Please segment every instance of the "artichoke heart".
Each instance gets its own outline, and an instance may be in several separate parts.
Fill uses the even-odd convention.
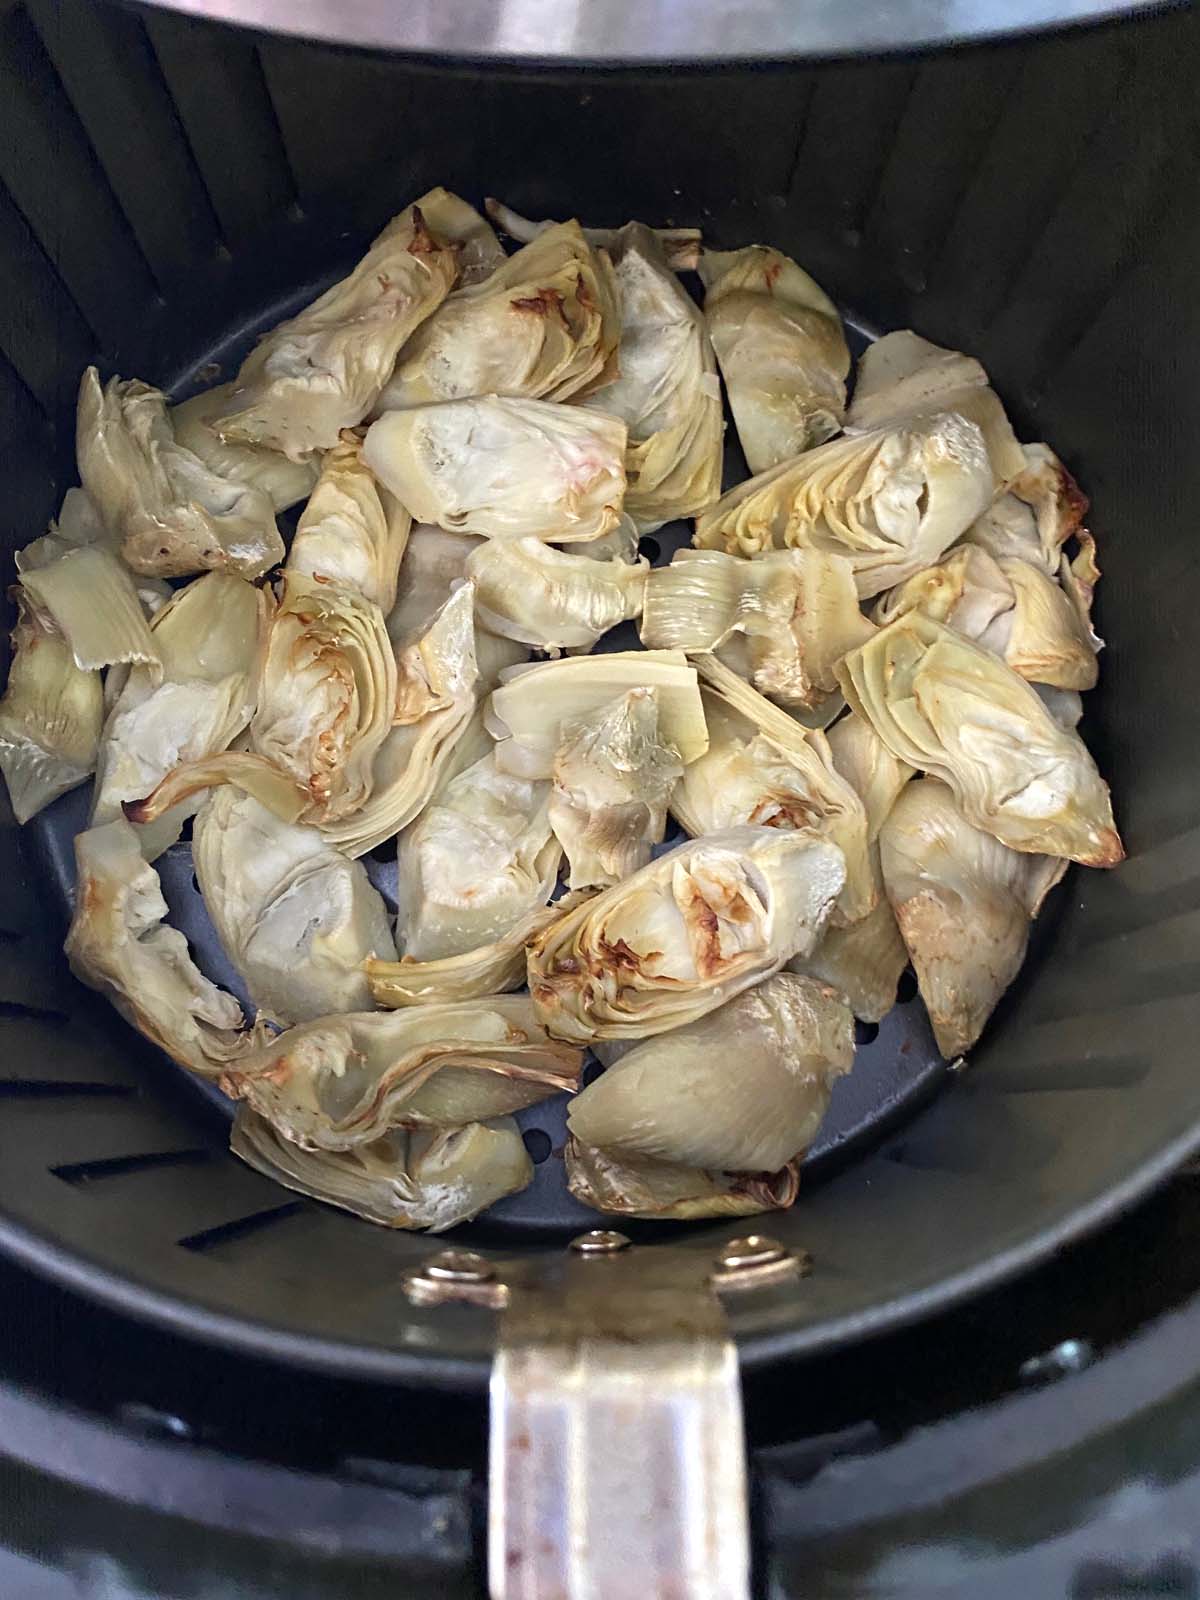
[[[351,1013],[300,1024],[234,1064],[220,1081],[225,1091],[268,1119],[283,1137],[312,1150],[346,1150],[368,1144],[396,1127],[453,1127],[502,1116],[578,1085],[582,1053],[546,1036],[528,997],[511,995],[449,1004],[417,1006],[395,1011]]]
[[[230,574],[213,572],[197,579],[178,592],[151,620],[151,634],[163,662],[163,681],[156,685],[145,666],[132,667],[104,723],[91,816],[92,827],[121,815],[123,805],[151,794],[173,771],[225,751],[248,724],[253,713],[258,656],[272,610],[270,593]],[[178,838],[183,822],[194,807],[182,804],[137,831],[146,859],[153,860]]]
[[[270,1123],[242,1105],[236,1115],[230,1142],[231,1151],[256,1170],[285,1187],[385,1226],[439,1233],[467,1221],[498,1200],[527,1187],[534,1169],[516,1124],[509,1117],[447,1129],[392,1130],[368,1144],[342,1151],[308,1150],[283,1137]]]
[[[751,1216],[791,1207],[798,1193],[798,1172],[794,1163],[775,1173],[722,1173],[591,1148],[570,1137],[564,1151],[569,1190],[576,1199],[598,1211],[655,1220],[688,1220]]]
[[[842,555],[852,566],[860,600],[898,584],[934,561],[973,523],[993,497],[993,477],[983,437],[975,422],[944,412],[897,427],[836,439],[782,463],[734,488],[696,522],[695,545],[753,557],[774,549],[811,548]]]
[[[758,474],[831,438],[842,426],[850,358],[837,308],[814,280],[789,257],[767,246],[756,245],[729,252],[703,252],[698,268],[706,289],[705,318],[725,382],[742,449],[751,472]]]
[[[454,590],[419,633],[398,647],[395,660],[398,680],[393,726],[378,749],[371,775],[371,797],[354,813],[322,825],[327,838],[351,857],[361,856],[408,825],[428,802],[458,745],[470,727],[476,707],[479,683],[473,610],[474,588],[469,582]]]
[[[649,861],[652,847],[664,839],[668,800],[683,770],[677,751],[662,740],[659,725],[659,690],[639,687],[613,700],[590,716],[562,722],[561,741],[555,757],[548,814],[550,823],[569,860],[569,889],[609,886],[620,882]]]
[[[317,458],[296,461],[268,446],[223,439],[215,424],[227,409],[235,386],[231,381],[206,390],[170,408],[169,417],[177,445],[192,452],[211,473],[265,494],[278,514],[310,496],[319,474],[320,463]]]
[[[989,386],[987,373],[975,358],[934,345],[908,330],[889,333],[870,344],[859,361],[853,400],[846,415],[847,430],[872,431],[943,413],[954,413],[978,425],[986,445],[997,492],[1023,472],[1026,461],[1002,405]]]
[[[697,1020],[622,1050],[608,1070],[572,1099],[568,1115],[570,1132],[580,1143],[613,1152],[725,1172],[775,1172],[810,1147],[828,1105],[834,1079],[850,1070],[854,1057],[853,1018],[844,1000],[833,989],[810,978],[783,971]],[[601,1043],[596,1053],[609,1061],[611,1048]]]
[[[711,741],[707,752],[687,767],[669,803],[680,824],[695,838],[734,827],[755,826],[799,832],[837,844],[845,859],[846,880],[833,921],[854,921],[866,914],[877,898],[868,855],[867,821],[859,794],[838,774],[823,734],[802,728],[712,657],[699,657],[696,663],[704,682],[703,698]]]
[[[299,519],[286,565],[286,570],[359,593],[388,614],[394,605],[399,571],[413,519],[388,491],[380,486],[361,458],[361,440],[348,430],[335,447],[323,456],[318,480]]]
[[[458,195],[439,186],[424,195],[419,203],[427,225],[437,236],[457,246],[458,286],[468,287],[486,280],[506,259],[505,251],[487,219]]]
[[[77,462],[82,485],[101,515],[125,562],[136,572],[163,577],[187,575],[208,570],[227,570],[248,578],[259,577],[282,559],[284,552],[271,495],[230,471],[216,469],[175,438],[164,393],[144,383],[113,378],[102,388],[95,367],[86,369],[80,385],[76,429]]]
[[[874,619],[883,625],[915,610],[962,633],[1003,658],[1021,677],[1066,689],[1084,690],[1095,686],[1098,676],[1095,639],[1088,620],[1090,605],[1065,590],[1039,566],[1019,558],[1001,556],[997,561],[978,544],[964,544],[951,551],[942,562],[922,571],[882,597],[874,609]]]
[[[397,663],[380,606],[354,591],[291,572],[285,576],[282,598],[270,628],[250,732],[253,749],[287,775],[309,796],[308,820],[332,824],[359,811],[372,792],[373,763],[397,716]]]
[[[95,768],[103,716],[103,691],[99,671],[81,669],[58,630],[38,616],[18,584],[13,591],[18,605],[18,618],[11,637],[12,662],[0,707],[0,764],[17,821],[23,824],[57,797],[81,784]]]
[[[393,374],[379,399],[380,411],[493,394],[560,401],[607,380],[615,366],[615,354],[621,334],[621,311],[612,266],[606,254],[593,250],[574,221],[546,231],[512,257],[503,260],[484,281],[458,289],[419,328],[402,348]]]
[[[998,560],[1009,557],[1023,560],[1040,567],[1051,577],[1059,571],[1064,544],[1085,532],[1082,524],[1090,503],[1061,461],[1045,444],[1022,446],[1023,468],[1011,482],[1006,493],[998,497],[971,526],[964,538],[980,546]]]
[[[716,550],[677,550],[669,566],[653,569],[648,577],[640,632],[643,644],[652,649],[718,652],[736,636],[744,636],[748,679],[757,690],[784,706],[815,710],[838,689],[834,667],[844,654],[865,641],[875,629],[859,610],[853,568],[844,558],[813,548],[768,553],[752,561]]]
[[[235,998],[212,983],[193,964],[184,934],[162,922],[168,911],[157,873],[144,859],[134,829],[122,818],[78,834],[75,844],[77,874],[75,910],[64,947],[72,970],[81,981],[102,993],[131,1024],[178,1063],[208,1077],[218,1077],[231,1062],[254,1051],[259,1039],[254,1031],[246,1031],[242,1011]]]
[[[531,944],[528,957],[529,990],[538,1016],[552,1035],[582,1044],[598,1039],[636,1039],[658,1034],[702,1016],[776,971],[792,956],[810,951],[845,881],[844,858],[837,846],[796,833],[762,828],[737,828],[678,846],[625,880],[566,912]]]
[[[641,224],[629,224],[616,238],[614,253],[621,304],[619,375],[583,398],[584,406],[621,418],[628,428],[626,509],[642,532],[651,532],[671,520],[697,514],[716,502],[721,492],[723,420],[715,357],[700,313],[675,276],[655,235]]]
[[[544,662],[514,669],[493,693],[487,717],[488,730],[501,742],[496,755],[502,769],[530,777],[553,777],[564,724],[583,722],[634,689],[654,690],[660,742],[670,747],[685,766],[707,749],[708,737],[695,669],[679,651],[630,651]]]
[[[243,978],[256,1008],[279,1024],[289,1025],[329,1014],[368,1009],[372,1001],[363,963],[372,958],[394,959],[395,948],[384,903],[361,866],[330,845],[316,828],[285,824],[254,799],[231,785],[215,790],[199,812],[193,834],[193,863],[204,901],[227,956]]]
[[[630,562],[617,556],[604,560],[557,549],[536,538],[476,541],[465,567],[476,587],[476,618],[492,632],[544,650],[589,650],[604,632],[640,614],[650,564],[642,557]]]
[[[380,479],[417,519],[453,531],[496,537],[534,536],[558,543],[592,540],[611,530],[618,522],[625,494],[625,426],[620,420],[576,407],[566,407],[545,401],[486,396],[387,412],[370,426],[364,446],[364,459]]]
[[[398,575],[396,601],[387,618],[388,633],[396,646],[401,648],[425,631],[455,589],[468,578],[467,561],[475,552],[488,547],[488,542],[466,534],[454,534],[433,526],[415,525],[410,535]],[[528,661],[529,648],[484,626],[480,604],[476,604],[475,650],[481,690],[490,691],[506,668]]]
[[[1024,958],[1030,922],[1049,888],[1062,876],[1066,862],[1050,857],[1016,852],[966,821],[947,785],[932,777],[913,781],[900,796],[879,835],[884,882],[943,1056],[950,1060],[974,1045],[999,999],[1014,978]]]
[[[269,446],[298,461],[336,445],[341,430],[359,425],[370,412],[392,372],[399,351],[416,328],[442,304],[457,277],[456,245],[431,231],[421,210],[425,197],[393,217],[352,271],[295,317],[279,325],[260,342],[243,363],[229,393],[226,409],[212,420],[217,432],[226,440]]]
[[[25,599],[43,623],[65,639],[80,670],[95,670],[110,666],[143,664],[157,682],[162,676],[162,664],[134,583],[127,568],[102,544],[87,544],[71,550],[49,563],[22,570],[21,589]]]
[[[1016,850],[1063,857],[1094,866],[1113,867],[1124,857],[1107,789],[1079,735],[1057,724],[1033,688],[995,655],[917,611],[896,620],[842,662],[837,671],[847,698],[897,757],[949,784],[966,819]]]

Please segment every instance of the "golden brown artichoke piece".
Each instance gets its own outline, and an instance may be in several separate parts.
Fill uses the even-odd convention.
[[[567,222],[550,229],[513,256],[503,259],[482,282],[457,289],[405,344],[377,405],[380,411],[486,395],[498,395],[562,401],[609,379],[621,333],[621,310],[610,260],[588,244],[577,223]]]
[[[564,1150],[569,1190],[580,1202],[604,1213],[655,1220],[689,1220],[752,1216],[791,1207],[798,1193],[798,1172],[794,1163],[775,1173],[723,1173],[590,1148],[571,1137]]]
[[[580,1044],[599,1039],[642,1039],[697,1019],[778,970],[793,955],[810,951],[845,881],[844,858],[836,846],[795,833],[755,827],[734,829],[678,846],[625,880],[567,912],[532,942],[528,962],[530,993],[538,1016],[551,1034]]]
[[[846,558],[853,568],[860,600],[897,584],[937,559],[977,518],[993,497],[993,476],[983,436],[974,422],[945,413],[881,430],[834,439],[738,485],[696,521],[695,545],[750,557],[785,548],[825,550]]]
[[[545,401],[487,396],[387,411],[368,429],[363,457],[383,484],[421,521],[452,531],[497,538],[532,536],[559,543],[590,541],[612,530],[620,520],[625,492],[626,427],[618,419]]]
[[[572,1101],[567,1118],[571,1133],[581,1143],[616,1155],[642,1157],[723,1172],[775,1172],[809,1148],[827,1109],[834,1079],[850,1070],[854,1056],[853,1018],[842,996],[810,978],[783,971],[697,1020],[627,1048],[598,1045],[601,1060],[617,1059]]]
[[[343,1151],[307,1150],[283,1137],[268,1122],[243,1105],[238,1110],[230,1141],[231,1150],[246,1163],[283,1186],[382,1225],[438,1233],[466,1221],[505,1196],[527,1187],[534,1168],[515,1123],[509,1117],[448,1129],[391,1130],[370,1143]]]
[[[222,1088],[268,1119],[284,1137],[312,1149],[345,1150],[368,1144],[395,1127],[453,1127],[501,1116],[578,1085],[581,1053],[546,1036],[527,996],[502,996],[451,1004],[415,1006],[396,1011],[351,1013],[302,1023],[240,1060],[221,1077]]]
[[[827,440],[841,429],[845,406],[845,385],[850,359],[837,309],[812,278],[787,256],[767,246],[756,245],[732,252],[703,252],[698,267],[706,289],[705,318],[726,385],[742,449],[752,473],[760,473]]]
[[[853,400],[846,414],[847,430],[873,430],[952,412],[979,426],[986,444],[997,491],[1023,472],[1026,461],[999,399],[989,387],[987,372],[974,358],[930,343],[909,330],[888,334],[870,344],[859,361]]]
[[[774,551],[752,561],[717,550],[678,549],[668,566],[653,569],[647,577],[640,634],[647,648],[719,653],[736,671],[742,663],[722,653],[734,639],[744,644],[746,674],[753,687],[783,706],[815,710],[837,691],[834,665],[846,652],[867,640],[874,627],[859,611],[853,568],[843,557],[814,549]]]
[[[1107,789],[1079,735],[1055,722],[1034,689],[994,655],[946,627],[915,612],[889,625],[839,665],[839,676],[850,705],[865,717],[895,756],[949,784],[966,819],[1016,850],[1069,858],[1091,866],[1115,866],[1124,856]]]
[[[912,962],[941,1053],[949,1060],[975,1044],[995,1006],[1024,960],[1030,922],[1049,888],[1061,877],[1066,864],[1059,859],[1016,852],[973,826],[962,815],[949,788],[934,777],[915,780],[900,795],[879,836],[884,884]]]
[[[103,717],[103,691],[99,671],[79,669],[70,648],[53,624],[36,616],[18,584],[14,592],[19,612],[11,638],[12,661],[0,708],[0,764],[17,821],[23,824],[57,797],[85,781],[95,767]]]
[[[492,632],[543,650],[589,650],[604,632],[640,614],[649,564],[643,557],[630,562],[617,555],[601,561],[571,550],[561,551],[537,538],[478,540],[466,561],[466,571],[476,585],[476,613],[478,621]]]
[[[286,564],[287,570],[359,593],[388,614],[394,606],[399,569],[413,521],[406,510],[381,486],[361,458],[362,440],[349,430],[322,459],[319,478],[299,519]]]
[[[227,440],[269,446],[297,461],[336,445],[341,430],[359,425],[370,412],[392,372],[398,352],[417,327],[440,306],[458,276],[456,245],[430,231],[418,201],[392,219],[353,270],[295,317],[279,325],[258,344],[244,362],[231,389],[226,410],[212,424]]]
[[[95,367],[85,370],[79,392],[76,441],[80,479],[129,567],[140,573],[167,577],[224,569],[247,578],[259,577],[283,558],[284,548],[275,520],[275,507],[270,495],[230,472],[214,469],[175,438],[164,393],[144,383],[113,378],[102,388]]]
[[[636,222],[621,229],[612,246],[621,305],[621,332],[617,376],[588,394],[580,403],[624,420],[628,430],[626,510],[642,532],[651,532],[670,520],[698,514],[720,498],[724,427],[715,357],[702,318],[693,301],[681,287],[654,232]]]
[[[217,1077],[237,1058],[250,1055],[257,1042],[254,1032],[246,1032],[242,1010],[233,996],[215,986],[194,966],[183,934],[162,922],[168,911],[157,874],[143,857],[134,829],[122,818],[78,834],[75,844],[77,873],[75,910],[64,947],[72,970],[81,981],[105,995],[125,1019],[180,1064],[207,1077]]]

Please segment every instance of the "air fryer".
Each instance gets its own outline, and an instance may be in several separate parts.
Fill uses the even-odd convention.
[[[1197,108],[1189,77],[1197,24],[1185,13],[913,56],[698,70],[653,61],[634,71],[584,70],[562,60],[463,64],[240,31],[171,13],[62,0],[25,0],[0,15],[0,274],[0,422],[6,442],[6,551],[37,535],[72,481],[74,387],[86,363],[158,383],[179,399],[232,373],[254,337],[339,275],[385,219],[431,184],[502,198],[527,215],[700,225],[715,246],[770,241],[802,262],[839,302],[856,339],[903,326],[982,359],[1023,440],[1049,439],[1089,493],[1103,570],[1097,626],[1108,644],[1083,731],[1111,785],[1129,859],[1114,873],[1071,872],[1043,915],[1028,963],[963,1070],[940,1061],[910,982],[877,1034],[861,1029],[856,1068],[839,1092],[794,1209],[760,1222],[797,1270],[709,1299],[717,1337],[729,1330],[744,1374],[781,1381],[790,1364],[934,1317],[1030,1268],[1129,1209],[1200,1146],[1200,1085],[1194,1069],[1195,923],[1200,894],[1193,613],[1200,596],[1191,522],[1196,476]],[[87,813],[78,791],[19,833],[8,816],[1,834],[0,1247],[71,1294],[243,1361],[267,1360],[305,1384],[354,1378],[483,1406],[497,1344],[498,1295],[406,1293],[447,1245],[482,1256],[484,1284],[540,1286],[609,1265],[570,1255],[571,1238],[603,1223],[565,1195],[561,1113],[539,1107],[523,1118],[537,1173],[531,1189],[442,1241],[382,1230],[280,1190],[227,1155],[228,1107],[183,1077],[68,975],[60,950],[71,895],[71,838]],[[637,1293],[657,1275],[709,1273],[746,1224],[631,1225],[619,1269]],[[159,864],[173,916],[220,976],[219,953],[206,939],[185,842]]]

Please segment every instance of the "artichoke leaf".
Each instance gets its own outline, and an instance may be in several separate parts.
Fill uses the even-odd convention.
[[[549,823],[567,855],[569,866],[568,887],[572,890],[616,884],[647,863],[653,846],[664,840],[668,800],[684,769],[677,753],[660,735],[659,690],[637,687],[616,698],[590,716],[563,721],[548,808]]]
[[[845,881],[845,863],[838,847],[797,833],[754,827],[738,828],[679,845],[625,880],[567,911],[531,943],[528,956],[529,991],[539,1017],[552,1035],[575,1042],[648,1037],[697,1019],[778,970],[790,957],[810,951]]]
[[[794,1163],[773,1174],[720,1173],[590,1148],[571,1137],[564,1148],[568,1186],[574,1198],[596,1210],[621,1216],[684,1221],[711,1218],[751,1216],[791,1207],[798,1193],[798,1172]]]
[[[307,1150],[283,1137],[271,1124],[243,1105],[236,1114],[230,1142],[231,1151],[256,1170],[287,1188],[385,1226],[439,1233],[467,1221],[498,1200],[527,1187],[534,1169],[516,1124],[509,1117],[447,1129],[394,1130],[365,1145],[342,1151]]]
[[[834,1079],[850,1070],[854,1057],[853,1017],[837,991],[808,977],[783,971],[692,1022],[624,1049],[606,1071],[573,1099],[568,1112],[569,1132],[581,1143],[625,1156],[631,1155],[724,1172],[774,1172],[801,1155],[811,1144],[827,1109]],[[603,1042],[596,1049],[603,1062],[611,1058]]]
[[[214,985],[194,966],[183,934],[162,922],[168,912],[157,873],[144,859],[134,829],[121,818],[78,834],[75,843],[77,873],[75,910],[64,947],[72,970],[82,982],[104,994],[123,1017],[176,1062],[206,1077],[218,1077],[231,1062],[254,1051],[260,1040],[256,1030],[246,1031],[241,1007],[233,996]]]
[[[144,665],[132,667],[109,712],[101,741],[90,823],[92,827],[120,816],[123,805],[149,795],[175,770],[223,752],[247,726],[253,712],[258,656],[272,610],[271,595],[230,574],[212,571],[178,591],[151,621],[151,634],[163,662],[163,681],[156,685]],[[137,831],[146,859],[152,861],[176,840],[191,808],[181,803]]]
[[[465,567],[476,588],[476,616],[489,631],[541,649],[590,649],[604,632],[640,614],[650,564],[642,557],[631,562],[616,556],[604,561],[557,549],[538,539],[530,538],[476,541]]]
[[[268,333],[245,360],[230,391],[226,408],[212,423],[225,440],[269,446],[297,461],[336,445],[341,430],[358,426],[371,411],[393,370],[398,353],[412,333],[445,299],[457,278],[457,247],[429,230],[422,209],[424,197],[392,219],[351,272],[300,313]]]
[[[604,562],[619,559],[629,564],[634,564],[638,561],[640,536],[637,524],[628,514],[623,512],[616,525],[607,533],[592,540],[575,542],[567,545],[567,550],[574,555]]]
[[[1022,446],[1023,470],[1009,485],[1008,492],[998,497],[969,528],[964,539],[983,548],[996,559],[1013,558],[1029,562],[1053,577],[1059,570],[1064,544],[1085,532],[1082,525],[1090,503],[1066,468],[1046,444]]]
[[[721,368],[742,449],[752,473],[758,474],[831,438],[842,426],[850,358],[837,308],[811,277],[787,256],[769,247],[757,245],[730,252],[704,251],[698,267],[706,292],[704,310],[709,334]]]
[[[817,946],[810,956],[787,963],[790,971],[803,974],[833,987],[845,996],[854,1016],[868,1023],[879,1023],[896,1004],[898,982],[910,958],[902,939],[891,904],[881,890],[878,902],[866,916],[851,924],[826,927]],[[875,867],[878,876],[877,851]]]
[[[883,742],[869,721],[851,711],[829,729],[826,736],[834,768],[862,799],[866,815],[868,838],[874,844],[884,822],[902,789],[914,775],[913,767],[896,757]]]
[[[652,649],[718,652],[736,636],[743,636],[748,679],[756,689],[784,706],[813,711],[838,690],[834,666],[847,651],[864,642],[875,630],[859,609],[853,569],[844,558],[814,548],[769,552],[752,561],[717,550],[678,549],[669,566],[653,569],[648,577],[640,631],[643,644]],[[728,662],[737,671],[741,655]]]
[[[274,502],[266,492],[232,474],[214,469],[175,438],[164,393],[143,383],[112,378],[102,389],[96,369],[90,366],[81,379],[76,426],[77,461],[82,484],[120,548],[122,559],[136,572],[161,577],[187,575],[207,570],[229,570],[247,578],[259,577],[282,559],[285,550],[275,519]]]
[[[634,689],[655,690],[660,741],[673,749],[684,766],[706,750],[708,739],[696,672],[680,651],[630,651],[536,663],[514,669],[493,693],[487,715],[487,728],[499,742],[497,758],[500,768],[531,778],[552,778],[565,724],[582,722]]]
[[[418,520],[453,531],[496,537],[534,536],[558,543],[592,540],[614,528],[620,516],[626,488],[625,466],[626,428],[620,420],[594,412],[538,400],[484,396],[387,412],[369,427],[364,446],[364,461]]]
[[[12,662],[0,706],[0,762],[15,817],[21,825],[62,794],[80,785],[95,769],[103,715],[103,691],[99,671],[80,669],[63,637],[32,608],[18,584],[14,591],[19,613],[11,638]]]
[[[385,737],[373,761],[371,798],[353,814],[322,825],[327,838],[351,857],[358,857],[401,831],[417,816],[434,792],[460,741],[468,734],[476,707],[479,681],[473,613],[474,587],[468,582],[452,592],[419,635],[397,649],[396,723]]]
[[[612,266],[606,254],[593,250],[574,221],[550,229],[496,267],[482,282],[459,288],[426,320],[402,348],[393,374],[379,398],[379,411],[487,395],[563,401],[610,377],[621,332],[621,310]]]
[[[866,914],[878,897],[869,860],[867,821],[863,804],[853,787],[838,774],[823,734],[803,729],[714,658],[698,657],[695,663],[704,682],[703,699],[711,740],[708,751],[686,768],[669,804],[684,829],[695,838],[734,827],[757,826],[798,832],[835,843],[845,858],[845,883],[833,920],[851,922]]]
[[[508,930],[491,942],[459,954],[419,961],[406,955],[396,962],[368,961],[366,971],[372,998],[377,1005],[390,1008],[483,998],[519,989],[526,982],[526,948],[530,940],[555,921],[562,911],[557,905],[536,907],[521,916]]]
[[[628,430],[625,509],[642,533],[653,531],[669,521],[697,514],[716,502],[721,493],[723,420],[715,357],[701,315],[688,294],[682,289],[652,231],[638,223],[623,228],[614,249],[621,306],[619,374],[588,394],[581,404],[624,420]]]
[[[696,270],[699,260],[702,234],[696,227],[649,229],[672,269],[677,272]],[[551,220],[531,221],[495,199],[487,198],[484,203],[487,214],[505,233],[518,242],[527,243],[560,225]],[[596,248],[602,248],[613,254],[619,250],[621,242],[632,227],[640,228],[642,224],[627,224],[619,230],[587,227],[582,230],[585,238]]]
[[[230,785],[216,789],[198,813],[193,834],[193,864],[205,905],[225,951],[260,1012],[279,1024],[288,1025],[331,1014],[368,1009],[372,999],[363,964],[371,958],[394,959],[395,947],[384,902],[361,866],[330,845],[316,828],[285,824],[250,796]]]
[[[913,965],[942,1056],[950,1060],[975,1044],[995,1006],[1023,962],[1030,923],[1049,887],[1061,877],[1066,864],[1058,859],[1016,852],[966,821],[949,788],[934,777],[913,781],[899,797],[880,835],[882,870],[887,894]]]
[[[75,549],[48,564],[24,571],[20,587],[30,606],[70,647],[77,667],[85,671],[123,664],[145,664],[157,682],[162,672],[162,664],[129,571],[108,550],[97,544]]]
[[[228,408],[235,385],[231,382],[212,387],[169,409],[170,422],[178,445],[192,452],[212,474],[266,494],[277,514],[308,498],[320,474],[318,459],[294,461],[280,451],[266,446],[223,439],[214,423]]]
[[[458,195],[438,186],[424,195],[419,203],[427,225],[435,234],[457,246],[458,286],[468,287],[486,280],[508,258],[492,227],[483,215]]]
[[[973,422],[945,412],[898,427],[835,439],[774,467],[734,488],[697,520],[693,542],[699,547],[754,557],[774,549],[813,548],[844,556],[853,567],[860,600],[896,585],[933,562],[972,525],[993,497],[993,479],[983,435]]]
[[[847,430],[870,431],[941,413],[954,413],[976,424],[982,432],[992,467],[997,492],[1025,471],[1025,458],[999,399],[991,389],[985,369],[973,357],[932,344],[909,330],[888,333],[868,346],[859,362],[853,399],[846,415]]]
[[[966,819],[1016,850],[1062,857],[1095,866],[1114,866],[1124,857],[1108,791],[1080,737],[1057,724],[1033,688],[993,654],[916,611],[893,622],[842,662],[837,670],[849,702],[872,726],[895,756],[949,784]]]
[[[394,606],[399,569],[412,525],[412,518],[387,490],[381,487],[361,458],[361,440],[349,430],[321,460],[320,474],[298,523],[286,564],[286,570],[359,593],[387,614]]]
[[[394,1011],[350,1013],[300,1024],[234,1064],[221,1080],[222,1089],[268,1119],[283,1137],[310,1149],[346,1150],[370,1143],[394,1127],[455,1126],[502,1116],[578,1085],[582,1053],[546,1036],[528,997],[510,995],[450,1004],[416,1006]]]
[[[1093,688],[1099,674],[1087,610],[1038,565],[1016,557],[993,558],[983,547],[969,542],[954,548],[942,562],[924,570],[880,598],[872,614],[882,626],[915,610],[948,626],[1002,657],[1023,678],[1069,689]]]

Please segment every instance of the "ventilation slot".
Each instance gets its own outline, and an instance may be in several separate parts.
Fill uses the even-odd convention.
[[[134,1096],[138,1093],[136,1086],[82,1081],[61,1081],[37,1079],[0,1080],[0,1099],[107,1098],[118,1098]]]
[[[230,1242],[260,1231],[305,1209],[305,1201],[295,1201],[253,1213],[241,1218],[180,1238],[177,1242],[182,1248],[198,1253],[204,1253]]]
[[[53,1175],[72,1185],[84,1185],[92,1182],[147,1170],[184,1165],[198,1165],[212,1160],[211,1153],[201,1148],[177,1151],[136,1154],[53,1166],[49,1169]]]

